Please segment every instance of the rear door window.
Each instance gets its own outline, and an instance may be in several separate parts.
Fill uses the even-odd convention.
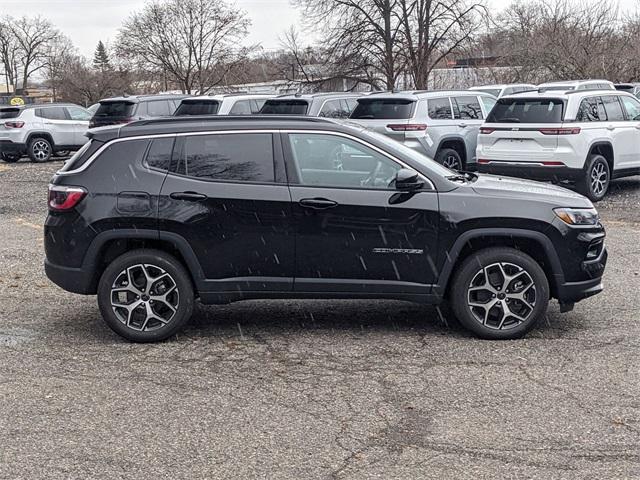
[[[207,115],[217,115],[220,104],[217,100],[199,100],[197,101],[183,101],[179,106],[174,114],[176,116],[184,116]]]
[[[452,100],[454,108],[454,118],[459,119],[484,119],[482,112],[477,96],[461,96],[459,97],[453,97]]]
[[[306,115],[308,110],[308,102],[305,100],[267,100],[262,108],[260,114],[301,115]]]
[[[90,112],[82,108],[74,106],[69,106],[71,107],[67,107],[67,110],[71,119],[78,121],[89,121],[92,116]]]
[[[451,104],[449,98],[438,98],[436,99],[430,99],[427,101],[428,109],[428,116],[432,119],[453,119]]]
[[[54,120],[69,120],[66,109],[63,107],[47,107],[45,108],[40,108],[36,109],[36,116],[43,118]]]
[[[177,173],[195,178],[208,180],[271,183],[275,182],[275,171],[272,134],[266,133],[245,133],[237,134],[196,135],[185,137],[178,163]]]
[[[95,114],[96,117],[128,117],[132,116],[135,108],[135,103],[127,102],[101,102]]]
[[[411,119],[416,101],[409,99],[380,99],[370,98],[368,99],[362,99],[358,100],[358,105],[350,117],[354,119]]]
[[[625,117],[619,100],[617,96],[610,95],[606,95],[601,97],[607,115],[608,121],[624,121]]]
[[[487,123],[561,123],[563,117],[564,103],[561,99],[547,98],[502,98],[497,101],[487,119]]]

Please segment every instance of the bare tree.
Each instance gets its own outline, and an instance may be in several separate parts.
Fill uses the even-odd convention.
[[[398,14],[403,30],[403,53],[407,60],[407,68],[416,89],[427,89],[430,72],[445,59],[455,53],[459,53],[462,47],[469,42],[481,23],[478,17],[484,13],[484,5],[480,1],[458,0],[399,0]]]
[[[44,73],[46,82],[52,91],[53,100],[57,101],[60,88],[66,80],[68,67],[74,61],[77,56],[76,50],[73,44],[69,38],[60,34],[57,38],[48,44]]]
[[[206,93],[213,87],[223,82],[228,71],[245,57],[250,48],[238,46],[246,34],[250,23],[244,12],[230,6],[223,0],[164,0],[149,4],[141,11],[132,15],[123,25],[119,34],[116,47],[119,54],[133,62],[141,68],[169,76],[179,87],[182,91],[190,93],[197,90],[201,93]]]
[[[6,20],[18,46],[18,55],[17,64],[21,74],[21,88],[27,88],[28,80],[38,71],[46,67],[50,44],[60,37],[60,33],[53,26],[50,22],[40,17],[28,18],[30,17],[23,17],[16,19],[7,18]]]

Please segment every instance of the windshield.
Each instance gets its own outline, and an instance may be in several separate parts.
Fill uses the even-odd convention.
[[[360,99],[350,118],[355,119],[410,119],[413,112],[414,101],[409,99],[388,99]]]
[[[357,130],[361,133],[370,138],[384,144],[390,152],[400,156],[408,157],[412,160],[426,167],[429,171],[446,178],[459,173],[443,166],[432,159],[424,155],[385,135],[366,128],[352,122],[344,123]]]
[[[267,100],[261,109],[259,113],[262,114],[291,115],[307,115],[308,103],[306,100],[284,100]]]
[[[487,123],[561,123],[562,121],[564,104],[563,100],[554,98],[503,98],[498,100],[487,119]]]
[[[218,113],[220,103],[215,100],[200,100],[196,101],[183,101],[179,106],[174,115],[175,116],[209,115],[214,115]]]
[[[96,117],[128,117],[132,116],[135,105],[134,103],[121,101],[117,101],[115,102],[101,102],[95,114]]]

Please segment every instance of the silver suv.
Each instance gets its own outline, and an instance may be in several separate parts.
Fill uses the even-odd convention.
[[[296,94],[288,94],[279,96],[266,101],[259,114],[282,115],[301,115],[332,118],[348,118],[357,104],[357,99],[363,94],[346,92],[330,92],[326,93]]]
[[[0,157],[6,162],[11,163],[16,162],[26,153],[33,162],[46,162],[54,155],[63,155],[70,151],[77,150],[89,140],[85,135],[92,114],[84,108],[73,104],[52,103],[50,104],[38,104],[23,106],[8,106],[0,108]]]
[[[496,102],[496,98],[492,95],[476,91],[414,91],[408,92],[374,94],[358,99],[358,105],[349,118],[365,127],[386,135],[434,159],[446,167],[459,170],[472,169],[476,166],[475,152],[479,128]]]
[[[274,97],[274,95],[264,94],[221,94],[217,95],[207,95],[185,98],[181,102],[173,116],[225,115],[246,115],[257,114],[268,99]]]

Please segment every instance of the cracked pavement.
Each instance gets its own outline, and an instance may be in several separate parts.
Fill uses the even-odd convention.
[[[598,206],[608,230],[609,261],[603,294],[576,305],[575,311],[561,315],[555,301],[545,322],[523,340],[504,342],[479,341],[455,326],[448,326],[436,309],[395,301],[252,301],[219,307],[198,307],[188,330],[171,341],[153,345],[129,344],[112,333],[101,321],[95,298],[67,294],[49,282],[43,272],[42,224],[46,213],[46,185],[61,162],[37,165],[24,162],[0,168],[0,478],[23,479],[183,479],[385,479],[502,478],[579,479],[640,478],[640,177],[617,181],[609,198]]]

